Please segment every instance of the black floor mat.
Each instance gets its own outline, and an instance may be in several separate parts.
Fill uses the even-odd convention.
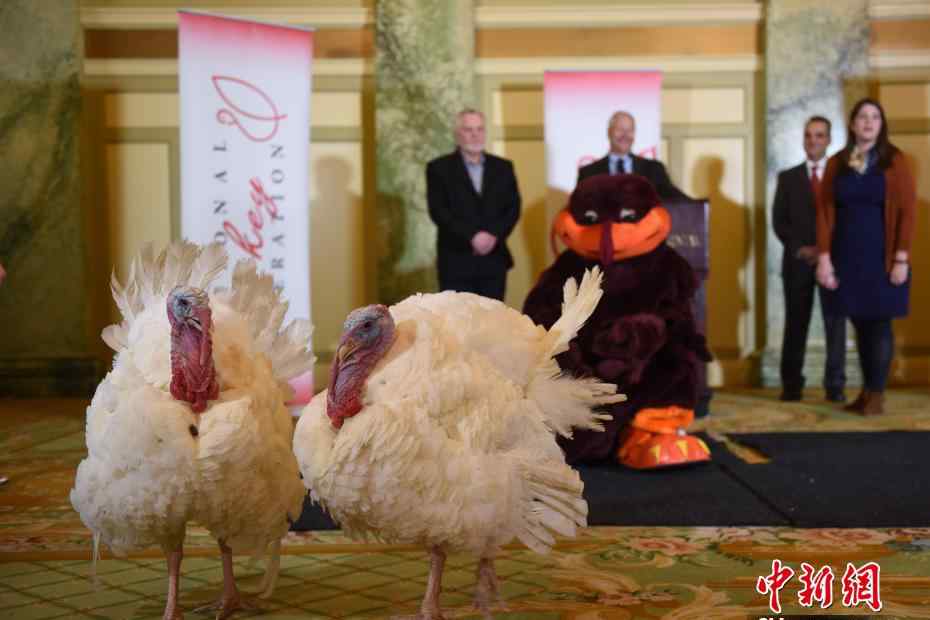
[[[785,518],[715,463],[709,463],[679,468],[639,471],[616,465],[582,466],[578,468],[585,483],[585,497],[589,504],[589,525],[659,526],[776,525],[788,525]],[[726,450],[720,444],[710,446],[714,453]]]
[[[751,465],[724,451],[715,455],[718,464],[769,503],[797,527],[930,527],[930,468],[926,454],[930,448],[930,432],[870,432],[866,433],[794,433],[732,434],[730,439],[755,449],[770,459],[771,463]]]
[[[748,464],[721,445],[702,435],[712,450],[713,462],[695,466],[662,470],[638,471],[611,464],[579,466],[585,485],[585,497],[589,504],[589,525],[657,526],[748,526],[755,525],[809,527],[930,527],[930,432],[871,432],[867,433],[793,433],[731,434],[729,439],[755,449],[771,460],[765,464]],[[318,508],[307,501],[301,519],[293,525],[295,530],[333,529],[337,526]]]
[[[637,471],[617,465],[583,465],[578,468],[585,485],[585,497],[589,504],[589,525],[673,525],[691,526],[714,525],[787,525],[787,520],[757,497],[739,481],[730,476],[714,462],[689,467],[647,471]],[[337,527],[319,506],[312,505],[307,499],[303,513],[292,529],[299,531],[333,529]],[[715,454],[725,451],[724,447],[704,437]]]

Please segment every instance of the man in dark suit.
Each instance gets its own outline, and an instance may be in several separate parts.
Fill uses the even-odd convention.
[[[578,182],[590,176],[601,174],[633,173],[643,176],[651,182],[662,200],[680,199],[689,200],[691,199],[672,183],[663,164],[659,161],[642,158],[632,154],[631,149],[635,139],[635,120],[629,112],[617,111],[610,117],[607,132],[610,148],[609,153],[605,157],[580,168],[578,172]]]
[[[800,401],[805,381],[803,374],[804,359],[816,285],[815,272],[817,262],[815,203],[827,160],[826,150],[830,142],[831,122],[823,116],[812,116],[805,125],[804,138],[805,162],[780,172],[778,176],[772,215],[775,234],[784,246],[782,263],[785,303],[785,326],[783,338],[780,371],[783,390],[780,399],[786,401]],[[827,401],[844,402],[846,318],[823,314],[826,345],[826,360],[824,380]]]
[[[513,260],[505,242],[519,219],[521,200],[512,162],[485,152],[485,127],[483,113],[467,108],[457,115],[455,133],[458,148],[453,152],[430,161],[426,167],[428,211],[438,229],[437,250],[439,289],[471,292],[500,300],[504,297],[507,271],[513,266]]]

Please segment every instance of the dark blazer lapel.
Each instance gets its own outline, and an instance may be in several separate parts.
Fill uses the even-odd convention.
[[[603,158],[596,160],[588,165],[591,171],[590,175],[601,174],[609,174],[609,160],[608,156],[603,157]]]
[[[801,193],[805,197],[806,201],[805,207],[809,206],[813,208],[815,199],[809,176],[807,171],[806,162],[797,167],[795,176],[796,182]]]
[[[492,160],[489,156],[485,155],[484,165],[482,171],[482,189],[481,193],[482,201],[485,197],[490,195],[489,189],[494,183],[497,178],[496,169]]]

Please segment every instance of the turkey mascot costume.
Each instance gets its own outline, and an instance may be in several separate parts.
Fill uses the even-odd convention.
[[[558,360],[562,370],[577,376],[593,376],[616,384],[629,400],[612,405],[613,421],[605,423],[606,432],[577,431],[572,439],[559,440],[570,464],[616,458],[621,464],[638,469],[648,469],[710,460],[709,450],[702,440],[684,432],[693,420],[699,387],[699,365],[711,360],[704,337],[699,333],[691,306],[698,282],[689,263],[665,243],[672,222],[651,184],[640,175],[596,175],[581,182],[572,193],[568,206],[555,217],[552,234],[568,247],[544,273],[526,299],[523,312],[548,329],[560,316],[564,282],[570,277],[580,279],[586,269],[600,263],[604,271],[604,295],[593,315]]]

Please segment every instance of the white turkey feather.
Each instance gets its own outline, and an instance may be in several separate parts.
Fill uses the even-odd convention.
[[[194,414],[188,404],[171,396],[171,331],[166,308],[168,295],[179,284],[208,290],[227,265],[227,255],[220,245],[203,246],[177,241],[156,256],[149,246],[133,261],[125,287],[113,277],[112,291],[123,318],[122,324],[105,329],[104,338],[117,352],[112,369],[98,387],[87,412],[86,435],[88,455],[79,466],[70,500],[84,523],[118,555],[157,544],[167,551],[180,548],[188,521],[200,522],[235,551],[260,553],[284,536],[301,511],[305,493],[291,446],[294,424],[284,403],[289,394],[282,387],[286,380],[312,367],[314,359],[309,350],[311,327],[308,321],[295,321],[281,331],[287,304],[274,289],[271,275],[258,274],[254,263],[237,265],[231,290],[209,294],[213,321],[213,352],[220,394],[202,414]]]
[[[554,432],[568,434],[572,426],[599,429],[601,417],[592,408],[624,399],[611,384],[560,376],[552,356],[564,349],[596,307],[600,294],[600,277],[597,271],[586,276],[579,289],[566,289],[567,300],[556,332],[534,325],[529,318],[499,302],[472,294],[448,292],[413,296],[389,308],[396,327],[396,340],[366,380],[362,410],[335,431],[326,413],[327,391],[314,398],[301,415],[294,437],[294,448],[307,488],[350,536],[468,551],[486,558],[516,537],[535,551],[547,552],[558,535],[571,535],[586,522],[587,506],[582,497],[583,484],[576,472],[566,464]]]

